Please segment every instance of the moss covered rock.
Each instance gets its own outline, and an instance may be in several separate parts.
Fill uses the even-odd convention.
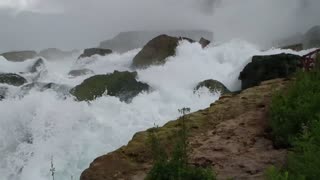
[[[78,59],[88,57],[92,57],[90,56],[97,55],[104,56],[108,54],[111,54],[112,52],[113,51],[109,49],[95,48],[88,48],[90,49],[85,49],[83,53],[83,54],[80,55]]]
[[[230,93],[230,92],[226,86],[220,82],[216,80],[210,79],[208,80],[206,80],[199,83],[198,84],[194,89],[194,91],[196,91],[203,87],[204,87],[208,88],[211,93],[213,93],[220,92],[221,94]]]
[[[0,75],[0,83],[7,84],[15,86],[20,86],[26,83],[27,81],[26,79],[19,75],[11,73],[3,73],[1,74]]]
[[[17,51],[15,52],[9,52],[1,54],[0,56],[2,56],[8,60],[10,61],[14,61],[18,62],[25,61],[25,60],[35,58],[37,55],[38,54],[34,51]]]
[[[260,82],[273,79],[280,78],[285,78],[291,75],[296,72],[301,64],[301,57],[297,55],[283,53],[281,54],[262,56],[254,56],[251,61],[243,70],[240,74],[239,78],[242,82],[242,89],[246,89],[254,86],[259,85]]]
[[[173,37],[166,35],[161,35],[156,37],[147,43],[143,48],[134,58],[132,64],[132,68],[145,68],[151,65],[153,65],[164,64],[167,57],[175,55],[175,51],[178,44],[179,40],[184,39],[189,40],[187,41],[193,42],[193,40],[186,38],[181,38]]]
[[[104,75],[96,75],[85,80],[79,85],[75,87],[71,90],[71,94],[72,94],[80,101],[90,101],[95,99],[103,95],[106,90],[108,95],[113,96],[119,97],[121,101],[129,101],[138,94],[143,91],[147,91],[150,87],[146,84],[141,82],[136,81],[137,72],[130,72],[126,71],[124,72],[114,71],[113,73]]]
[[[93,74],[94,72],[92,70],[88,69],[78,69],[76,70],[72,70],[67,74],[70,76],[71,76],[75,77],[89,74]]]

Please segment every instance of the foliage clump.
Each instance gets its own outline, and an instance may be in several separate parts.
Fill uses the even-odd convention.
[[[271,119],[270,123],[275,144],[278,147],[288,147],[292,146],[294,141],[296,137],[300,135],[305,127],[309,127],[312,122],[316,120],[320,113],[320,71],[313,71],[311,72],[306,72],[297,74],[296,80],[286,91],[275,96],[272,101],[271,108]]]
[[[271,108],[271,125],[276,146],[283,147],[289,147],[288,161],[286,165],[282,170],[272,167],[266,172],[267,180],[317,180],[320,176],[320,97],[320,71],[312,71],[298,74],[295,82],[285,93],[276,95],[273,100]]]

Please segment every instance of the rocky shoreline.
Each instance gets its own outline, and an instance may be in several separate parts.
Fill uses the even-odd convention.
[[[245,90],[238,94],[228,94],[223,96],[208,108],[197,112],[186,115],[187,123],[190,131],[191,163],[197,166],[208,167],[213,167],[217,174],[219,179],[237,178],[238,179],[262,179],[266,168],[272,165],[283,165],[286,158],[286,149],[275,149],[272,144],[268,130],[268,114],[270,101],[273,94],[279,90],[283,89],[290,81],[286,79],[276,79],[261,83],[261,85]],[[148,171],[151,167],[152,161],[151,153],[148,147],[148,130],[136,133],[128,144],[109,154],[99,157],[92,162],[89,168],[84,171],[81,176],[81,180],[106,180],[117,179],[134,180],[143,179]],[[178,120],[168,122],[165,126],[159,128],[159,136],[162,142],[170,149],[174,137],[172,136],[177,129]]]

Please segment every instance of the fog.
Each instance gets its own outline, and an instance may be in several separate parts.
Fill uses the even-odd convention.
[[[319,14],[320,0],[178,0],[74,0],[0,0],[0,52],[15,50],[38,50],[50,47],[57,47],[63,49],[73,49],[97,46],[99,42],[110,38],[122,31],[137,30],[156,30],[199,29],[214,31],[215,40],[219,42],[235,38],[241,38],[262,45],[270,45],[274,40],[299,32],[303,33],[313,26],[320,23]]]

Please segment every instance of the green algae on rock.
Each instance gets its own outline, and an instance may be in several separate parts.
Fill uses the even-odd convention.
[[[110,74],[100,75],[96,75],[85,80],[79,85],[75,87],[71,90],[71,94],[75,96],[77,100],[82,101],[91,101],[97,98],[102,96],[107,91],[107,95],[119,97],[121,101],[130,101],[134,97],[143,91],[149,90],[149,85],[143,83],[136,80],[137,74],[136,72],[129,72],[127,71],[123,72],[115,71]]]
[[[211,93],[215,93],[220,92],[221,94],[230,93],[230,92],[226,86],[220,82],[216,80],[210,79],[208,80],[206,80],[199,83],[198,84],[194,89],[194,91],[196,91],[203,87],[204,87],[208,88]]]
[[[0,74],[0,83],[7,84],[15,86],[20,86],[26,83],[27,81],[26,79],[21,76],[17,74],[11,73],[4,73]]]

